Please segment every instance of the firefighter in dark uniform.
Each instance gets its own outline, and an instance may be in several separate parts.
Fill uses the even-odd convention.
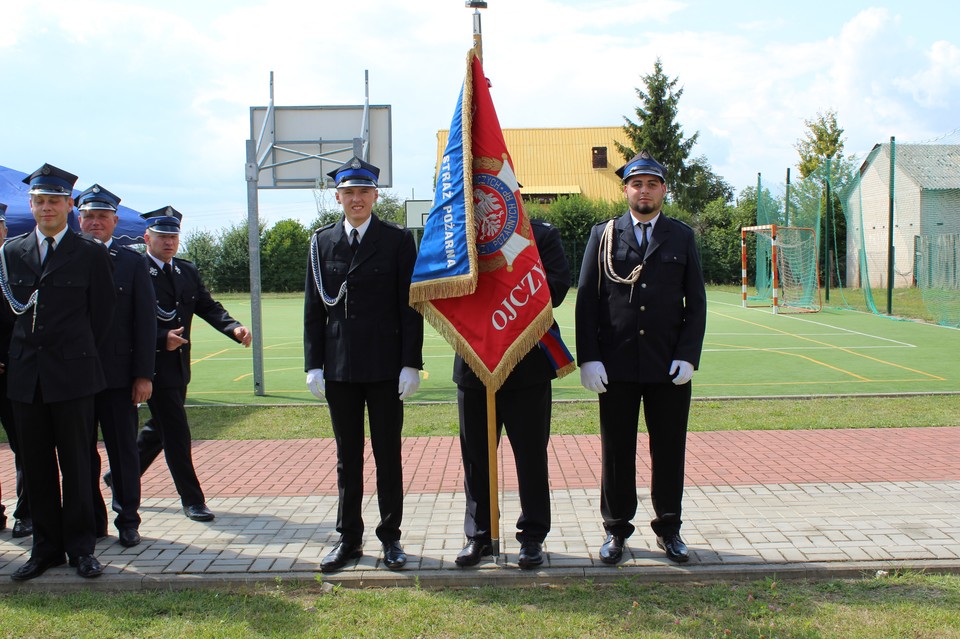
[[[521,510],[516,538],[521,544],[517,564],[526,570],[543,564],[542,544],[551,527],[551,518],[547,452],[549,439],[552,396],[551,380],[558,377],[550,361],[539,345],[535,345],[513,370],[496,394],[497,434],[499,443],[500,430],[505,428],[516,462]],[[486,392],[483,383],[458,354],[454,359],[453,380],[457,383],[461,450],[464,472],[464,488],[466,503],[464,526],[467,543],[454,562],[460,567],[472,566],[491,553],[490,509],[487,431]],[[558,229],[544,222],[531,219],[531,228],[545,272],[553,306],[557,308],[563,301],[570,286],[571,276]]]
[[[64,563],[64,553],[81,577],[97,577],[104,568],[94,556],[96,535],[90,485],[90,447],[95,432],[94,415],[95,395],[107,386],[98,353],[108,336],[115,300],[109,256],[101,243],[71,231],[66,224],[73,206],[72,189],[77,177],[47,163],[23,181],[30,185],[30,208],[38,224],[35,230],[8,241],[2,249],[5,266],[3,294],[10,309],[17,315],[10,345],[7,392],[13,406],[33,522],[33,545],[30,559],[10,576],[18,581],[35,578],[50,568]]]
[[[390,569],[401,569],[407,559],[400,543],[403,497],[401,438],[404,400],[417,390],[422,362],[423,318],[409,306],[409,289],[416,256],[415,244],[409,229],[381,220],[371,212],[377,197],[378,168],[356,157],[329,174],[337,186],[336,197],[345,214],[340,221],[317,230],[312,238],[305,293],[304,346],[308,388],[319,400],[326,396],[337,446],[339,506],[336,528],[342,537],[321,563],[321,571],[340,570],[348,561],[362,556],[363,521],[361,514],[363,494],[364,408],[369,416],[371,442],[377,469],[377,490],[381,521],[375,532],[382,545],[384,565]]]
[[[22,459],[19,453],[18,436],[14,421],[12,407],[7,396],[7,378],[6,371],[8,360],[9,346],[13,329],[13,315],[8,313],[0,313],[0,423],[5,431],[10,448],[14,455],[16,503],[12,515],[14,519],[11,533],[13,538],[22,538],[32,534],[32,520],[28,504],[29,493],[23,480]],[[5,216],[7,205],[0,202],[0,247],[5,242],[8,231]],[[0,502],[0,530],[4,530],[7,522],[4,506]],[[0,300],[0,305],[6,305],[6,301]]]
[[[156,318],[154,290],[142,257],[139,253],[114,241],[113,233],[118,221],[119,197],[96,183],[77,197],[81,229],[105,244],[111,257],[117,304],[110,327],[109,336],[100,355],[108,387],[97,394],[95,414],[101,429],[113,477],[112,489],[113,493],[112,508],[117,514],[114,522],[118,530],[119,543],[127,547],[137,546],[141,540],[138,530],[141,520],[139,512],[141,494],[139,458],[137,449],[138,405],[150,399],[155,362]],[[99,487],[101,461],[95,440],[92,447],[92,474],[91,479],[98,536],[107,535],[107,513]]]
[[[641,402],[648,435],[652,470],[651,501],[655,516],[651,523],[658,545],[675,563],[688,561],[688,550],[680,536],[686,434],[692,391],[691,379],[699,363],[706,325],[706,300],[702,269],[692,228],[661,213],[666,194],[665,169],[645,150],[617,170],[629,208],[621,217],[593,227],[586,247],[580,275],[576,309],[576,343],[583,387],[598,393],[602,459],[601,512],[607,537],[598,554],[602,562],[615,565],[622,557],[625,541],[635,530],[631,522],[638,505],[636,485],[636,443]]]
[[[181,213],[169,206],[140,215],[148,222],[144,237],[148,250],[143,257],[155,294],[156,333],[155,370],[152,395],[148,402],[155,433],[159,434],[166,461],[187,517],[196,521],[211,521],[215,517],[208,507],[193,464],[190,432],[184,405],[190,377],[190,333],[194,315],[200,317],[217,330],[246,347],[250,345],[252,338],[250,331],[230,316],[220,303],[214,300],[204,285],[193,262],[174,257],[179,249]],[[144,459],[144,452],[154,446],[153,442],[138,438],[142,476],[150,463]]]

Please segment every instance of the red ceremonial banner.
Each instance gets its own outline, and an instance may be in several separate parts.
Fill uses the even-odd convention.
[[[470,131],[470,139],[464,144],[463,165],[466,188],[472,190],[472,197],[465,197],[466,228],[474,228],[475,235],[466,239],[475,245],[476,265],[469,276],[477,282],[472,293],[453,297],[439,285],[433,288],[429,281],[415,283],[411,290],[412,303],[464,359],[488,388],[496,392],[516,365],[550,328],[553,320],[551,299],[546,276],[521,199],[520,189],[479,59],[471,50],[460,106],[464,133]],[[430,215],[444,215],[444,209],[437,208]],[[425,233],[424,242],[443,238],[427,238]]]

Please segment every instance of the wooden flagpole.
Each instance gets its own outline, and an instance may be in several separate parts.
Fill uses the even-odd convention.
[[[497,428],[495,391],[486,387],[486,403],[488,443],[489,497],[491,546],[494,557],[499,559],[499,530],[500,526],[499,515],[498,469],[497,456],[498,449],[497,442]]]

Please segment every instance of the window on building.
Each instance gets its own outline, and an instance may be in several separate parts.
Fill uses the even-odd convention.
[[[594,169],[603,169],[607,168],[607,147],[592,147],[592,165]]]

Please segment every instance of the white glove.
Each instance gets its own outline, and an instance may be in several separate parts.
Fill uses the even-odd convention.
[[[312,369],[308,371],[306,379],[306,384],[309,391],[318,399],[324,399],[325,389],[325,384],[323,372],[323,369]]]
[[[608,379],[603,363],[599,361],[591,361],[582,363],[580,370],[580,377],[582,386],[588,390],[599,394],[607,391],[606,386]]]
[[[690,382],[694,373],[694,368],[691,363],[681,360],[673,360],[671,364],[669,372],[670,376],[674,378],[672,381],[674,385],[682,385]]]
[[[413,394],[418,390],[420,383],[419,371],[412,367],[403,367],[400,373],[398,387],[399,399],[402,401]]]

